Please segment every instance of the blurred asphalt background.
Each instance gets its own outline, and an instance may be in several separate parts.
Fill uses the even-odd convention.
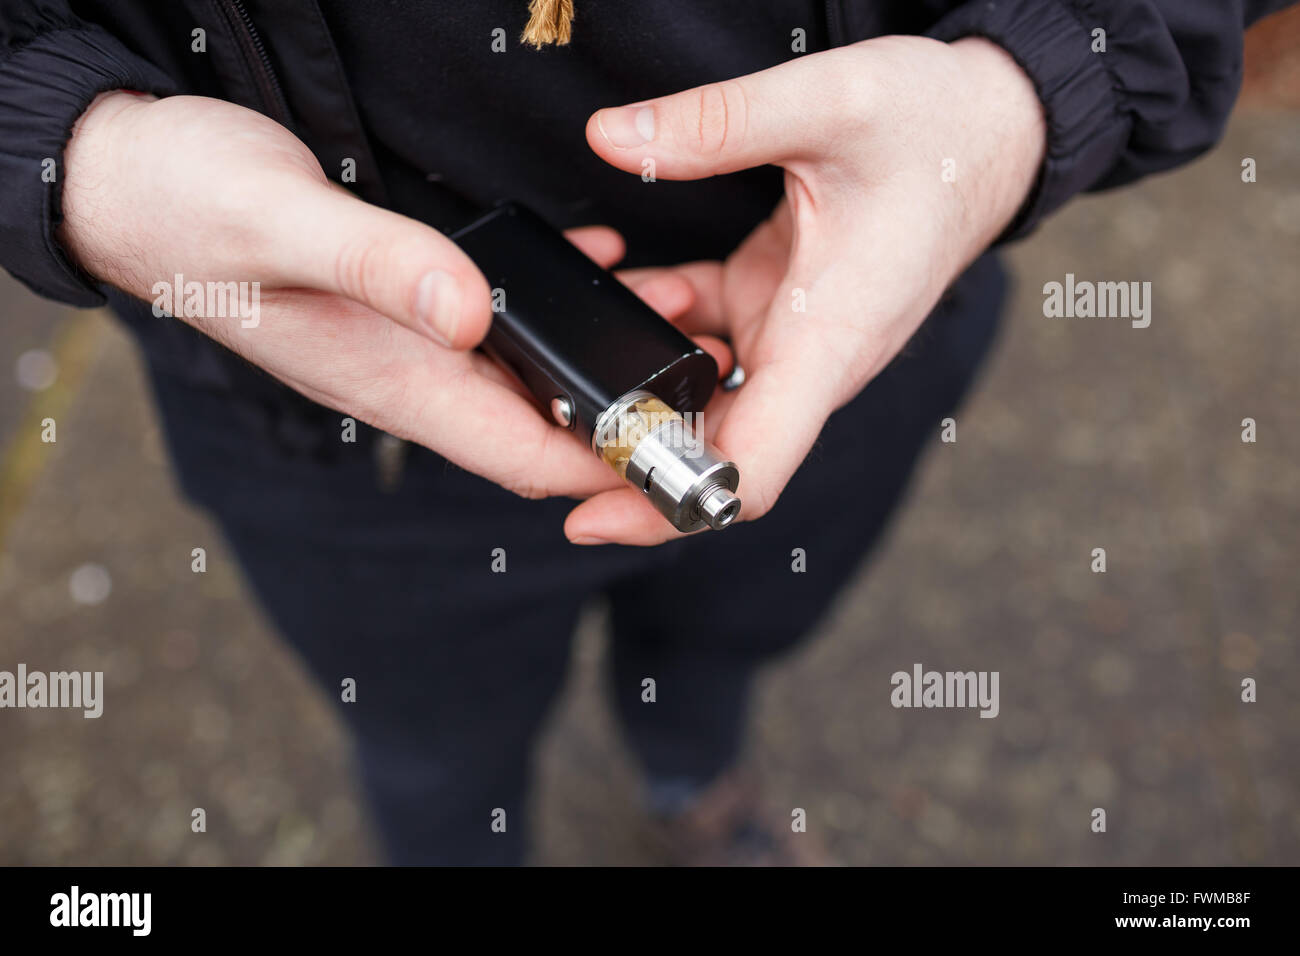
[[[839,862],[858,864],[1300,864],[1300,75],[1296,16],[1252,38],[1248,92],[1221,147],[1192,166],[1117,193],[1077,201],[1008,257],[1019,282],[999,348],[959,420],[957,444],[934,443],[889,538],[812,642],[765,678],[752,749],[777,808],[803,807]],[[110,719],[86,720],[73,711],[0,710],[0,864],[340,864],[378,861],[335,715],[257,610],[213,527],[176,495],[133,347],[107,316],[45,304],[0,274],[0,668],[103,670]],[[647,863],[634,807],[635,775],[601,695],[602,610],[593,606],[580,630],[571,678],[539,754],[537,863]],[[1000,670],[1001,716],[983,721],[972,711],[891,709],[889,675],[918,661],[930,668]],[[1080,279],[1152,281],[1155,315],[1145,331],[1118,320],[1045,320],[1040,288],[1070,271]],[[190,572],[190,548],[208,548],[208,573]],[[1107,808],[1108,833],[1089,832],[1091,808]],[[1238,701],[1243,676],[1258,680],[1258,703]],[[1089,572],[1092,548],[1107,549],[1108,574]],[[39,443],[43,417],[58,420],[57,444]],[[190,833],[191,808],[207,809],[207,834]],[[1258,161],[1258,183],[1241,183],[1242,158]],[[1244,417],[1258,421],[1258,443],[1240,442]],[[55,379],[28,353],[35,349],[54,357]]]

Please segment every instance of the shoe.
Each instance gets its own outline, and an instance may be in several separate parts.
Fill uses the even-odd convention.
[[[791,813],[765,807],[756,775],[748,768],[735,768],[724,773],[686,802],[683,808],[675,812],[652,815],[649,835],[666,863],[677,866],[831,866],[829,855],[813,834],[791,830]]]

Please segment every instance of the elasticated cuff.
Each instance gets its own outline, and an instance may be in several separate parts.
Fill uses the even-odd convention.
[[[129,89],[164,96],[177,92],[174,82],[157,67],[131,53],[118,41],[98,27],[90,26],[46,32],[0,59],[0,180],[6,192],[0,205],[0,243],[6,269],[39,295],[87,308],[104,304],[104,297],[97,284],[70,260],[55,236],[61,220],[61,191],[64,174],[64,151],[74,123],[99,93],[115,89]],[[53,160],[53,183],[48,180],[49,160]]]
[[[1129,136],[1131,121],[1121,108],[1120,86],[1106,66],[1104,53],[1093,53],[1093,29],[1101,25],[1082,23],[1073,9],[1057,0],[972,0],[944,17],[927,34],[946,43],[967,36],[982,36],[1004,48],[1032,80],[1044,108],[1047,128],[1046,155],[1035,186],[1021,209],[998,242],[1022,237],[1034,229],[1042,218],[1094,184],[1112,168],[1122,154]]]

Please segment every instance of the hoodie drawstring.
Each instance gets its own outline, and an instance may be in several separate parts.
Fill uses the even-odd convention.
[[[567,45],[571,38],[571,26],[574,15],[574,0],[530,0],[529,7],[530,18],[521,36],[521,41],[538,49],[547,44]]]

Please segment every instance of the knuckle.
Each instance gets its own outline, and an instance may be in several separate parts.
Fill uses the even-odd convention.
[[[355,418],[402,438],[412,438],[415,432],[411,418],[402,411],[407,408],[410,395],[406,381],[398,375],[384,375],[371,378],[353,380],[345,384]]]
[[[521,497],[531,500],[538,500],[550,497],[551,493],[546,484],[540,477],[548,472],[552,445],[557,430],[547,426],[541,431],[534,447],[519,459],[527,464],[511,476],[509,489]]]
[[[776,503],[779,493],[760,484],[754,484],[748,487],[740,489],[738,493],[742,501],[742,507],[740,517],[744,520],[754,520],[767,514]]]
[[[743,85],[735,81],[725,81],[704,86],[698,91],[697,122],[694,138],[695,146],[701,155],[713,157],[735,148],[743,140],[747,123],[748,101]]]
[[[507,490],[522,498],[530,500],[540,500],[550,497],[550,492],[539,479],[531,467],[524,467],[510,472],[501,479],[500,484]]]
[[[538,484],[527,476],[523,476],[517,480],[512,490],[520,497],[530,500],[541,500],[550,496],[544,487]]]
[[[429,438],[436,438],[426,426],[427,422],[437,420],[428,413],[428,406],[436,396],[424,387],[412,376],[407,362],[400,358],[378,359],[389,346],[385,345],[376,350],[376,361],[363,367],[341,367],[334,362],[331,374],[331,389],[345,397],[347,406],[356,418],[397,437],[429,445]],[[322,350],[319,367],[330,367],[328,352]]]
[[[872,73],[870,81],[864,79],[865,72],[861,66],[853,60],[847,58],[835,62],[821,82],[825,84],[822,102],[837,104],[836,114],[838,119],[852,129],[868,131],[879,125],[882,106],[887,106],[891,102],[898,102],[898,97],[883,96],[883,82]]]
[[[335,262],[335,283],[341,294],[361,302],[369,301],[369,293],[380,287],[388,255],[382,246],[371,241],[350,240],[339,249]]]

